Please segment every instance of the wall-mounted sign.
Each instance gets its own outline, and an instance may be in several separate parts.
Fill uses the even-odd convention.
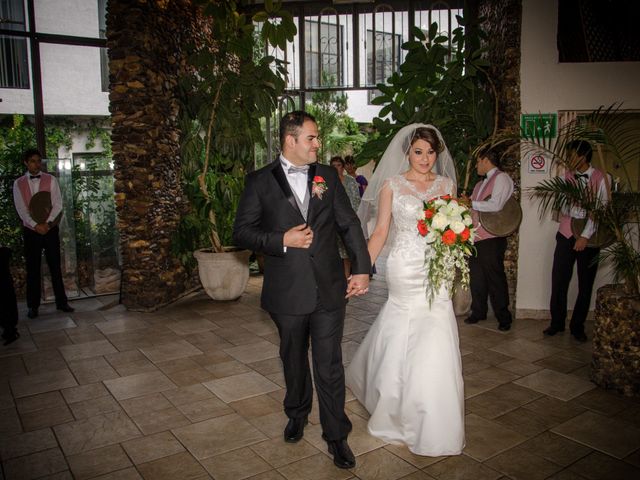
[[[554,138],[557,134],[557,113],[539,113],[535,114],[521,114],[521,130],[523,135],[529,138],[533,137],[538,138]]]
[[[549,170],[550,159],[541,152],[532,152],[527,155],[528,172],[536,174],[539,173],[547,173]]]

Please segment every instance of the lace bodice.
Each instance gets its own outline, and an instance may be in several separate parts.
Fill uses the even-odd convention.
[[[438,196],[453,194],[453,182],[448,177],[437,176],[430,188],[423,192],[420,191],[401,174],[388,179],[388,183],[393,193],[392,204],[392,217],[393,225],[390,245],[392,253],[396,253],[408,258],[424,258],[425,244],[424,238],[420,236],[417,230],[417,222],[422,216],[423,202]]]

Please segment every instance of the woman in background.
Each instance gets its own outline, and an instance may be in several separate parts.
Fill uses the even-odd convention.
[[[348,174],[355,179],[358,184],[359,193],[360,197],[362,197],[368,185],[368,182],[365,176],[357,174],[355,162],[352,155],[350,155],[345,157],[344,161],[345,163],[345,168]]]
[[[360,196],[358,184],[354,178],[345,174],[345,162],[341,156],[333,156],[330,161],[330,165],[336,169],[340,180],[346,192],[354,212],[357,212],[360,205]],[[342,240],[338,237],[338,245],[341,258],[343,258],[345,275],[348,279],[351,273],[351,265],[348,254]]]

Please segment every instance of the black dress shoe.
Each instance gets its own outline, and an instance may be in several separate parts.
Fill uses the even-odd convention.
[[[544,335],[549,336],[553,336],[557,333],[564,332],[564,328],[559,328],[552,326],[550,326],[544,330],[543,333]]]
[[[344,469],[354,468],[356,464],[354,455],[345,439],[341,440],[333,441],[328,441],[328,450],[334,457],[334,464],[338,467]]]
[[[33,307],[28,309],[27,317],[31,319],[38,317],[38,309],[37,307]]]
[[[468,316],[464,321],[464,323],[469,324],[475,324],[482,320],[472,316]]]
[[[304,430],[304,426],[308,423],[307,416],[300,418],[290,418],[285,428],[284,433],[284,438],[285,442],[290,443],[295,443],[299,441],[303,438]]]
[[[6,346],[12,343],[17,340],[20,336],[19,332],[18,331],[14,331],[12,332],[6,333],[6,332],[2,334],[2,338],[4,339],[3,345]]]
[[[582,333],[572,333],[572,336],[578,341],[582,343],[584,343],[588,341],[588,338],[584,332],[580,332]]]
[[[57,307],[57,311],[58,310],[69,313],[72,312],[74,312],[74,308],[72,308],[68,303]]]
[[[511,327],[511,324],[499,324],[498,327],[499,330],[502,331],[509,331]]]

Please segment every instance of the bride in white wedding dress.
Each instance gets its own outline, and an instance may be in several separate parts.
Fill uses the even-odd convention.
[[[358,213],[366,230],[372,217],[377,218],[367,246],[373,263],[389,239],[390,246],[386,270],[389,297],[345,372],[347,385],[370,414],[368,429],[371,434],[389,443],[404,444],[415,454],[428,456],[459,455],[464,447],[464,396],[457,326],[449,293],[443,288],[429,305],[426,293],[425,239],[418,234],[416,224],[422,213],[423,202],[442,195],[455,195],[455,167],[438,129],[432,126],[413,124],[400,130],[389,145],[372,178]]]

